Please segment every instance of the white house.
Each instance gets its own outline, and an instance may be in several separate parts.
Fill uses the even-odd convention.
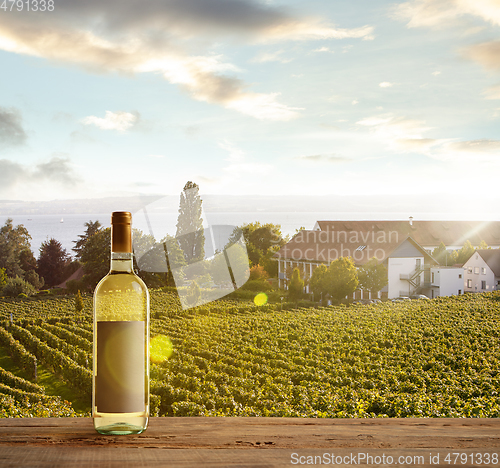
[[[430,268],[431,280],[431,285],[430,298],[434,298],[440,296],[444,296],[459,295],[464,293],[464,271],[463,267],[456,267],[434,266]]]
[[[430,287],[430,268],[431,264],[436,264],[435,260],[415,241],[410,236],[399,245],[393,251],[389,253],[385,262],[388,272],[387,296],[389,299],[401,296],[409,296],[417,294],[423,294],[428,295]]]
[[[484,249],[475,251],[463,266],[464,270],[464,292],[485,292],[495,290],[500,290],[500,249]]]

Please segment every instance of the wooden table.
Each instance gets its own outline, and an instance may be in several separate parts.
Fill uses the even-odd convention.
[[[383,466],[405,463],[422,466],[436,465],[439,457],[439,465],[478,466],[500,466],[500,462],[484,464],[486,454],[500,456],[500,419],[306,419],[284,418],[215,418],[193,417],[189,418],[152,418],[148,430],[143,434],[131,436],[101,436],[94,431],[91,418],[68,418],[0,419],[0,467],[91,467],[95,466],[104,467],[254,467],[301,466],[313,463],[350,465],[355,463]],[[478,463],[478,453],[482,454],[482,465]],[[450,453],[450,464],[444,461]],[[462,464],[464,455],[466,463]]]

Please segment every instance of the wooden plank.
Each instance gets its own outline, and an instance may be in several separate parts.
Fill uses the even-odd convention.
[[[100,466],[235,466],[290,466],[315,456],[327,461],[335,457],[357,457],[363,454],[374,457],[424,457],[425,464],[430,464],[431,457],[439,456],[441,465],[446,453],[453,452],[466,454],[500,454],[500,419],[310,419],[288,418],[151,418],[150,425],[145,434],[125,436],[102,436],[95,432],[90,418],[66,418],[0,419],[0,466],[63,466],[67,467]]]

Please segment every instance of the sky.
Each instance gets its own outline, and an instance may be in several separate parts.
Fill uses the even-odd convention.
[[[404,2],[370,0],[57,0],[47,3],[46,11],[17,11],[20,4],[7,0],[0,7],[0,200],[34,200],[71,199],[128,194],[178,194],[189,179],[199,184],[201,192],[222,195],[348,195],[434,196],[438,204],[443,193],[457,202],[477,200],[477,207],[498,212],[500,161],[500,0],[411,0]]]

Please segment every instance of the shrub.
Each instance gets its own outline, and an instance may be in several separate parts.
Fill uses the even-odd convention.
[[[242,289],[250,291],[257,291],[262,292],[269,291],[273,289],[271,285],[265,280],[260,279],[262,280],[250,280],[245,283],[241,288]]]
[[[201,292],[200,288],[196,282],[194,281],[193,280],[187,291],[186,297],[186,301],[189,306],[193,307],[197,305],[201,298]]]
[[[24,273],[24,279],[35,287],[35,289],[39,289],[43,287],[44,285],[44,279],[39,277],[39,276],[34,270],[30,270]]]
[[[15,278],[9,278],[5,286],[3,287],[2,292],[5,296],[13,297],[17,297],[21,294],[26,294],[24,295],[29,296],[35,293],[35,287],[29,283],[21,278],[17,277]]]
[[[259,280],[264,280],[270,276],[268,274],[264,267],[260,265],[254,265],[250,270],[250,274],[249,279],[250,281]]]
[[[84,308],[84,305],[82,297],[79,290],[75,296],[75,301],[74,305],[75,307],[75,311],[77,314],[81,312]]]
[[[84,291],[88,289],[87,285],[81,280],[78,280],[74,279],[72,280],[68,280],[66,283],[66,288],[70,294],[75,294],[79,291],[84,290]]]
[[[6,284],[8,279],[5,268],[0,268],[0,288],[3,288]]]

